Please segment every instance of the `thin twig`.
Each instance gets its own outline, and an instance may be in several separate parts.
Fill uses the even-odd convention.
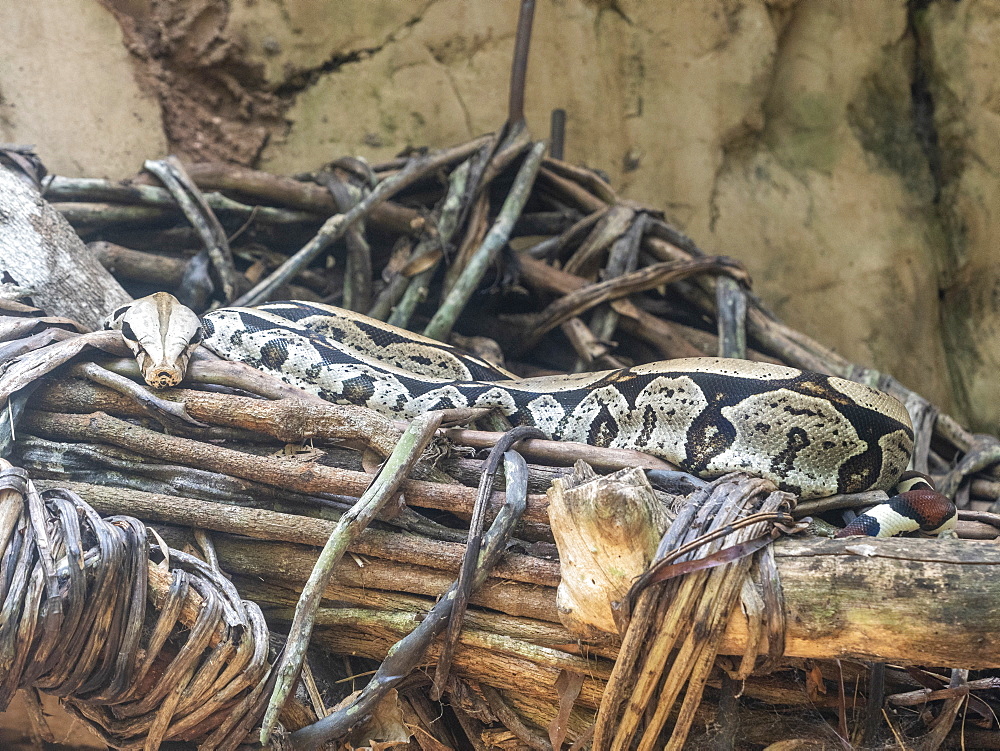
[[[524,121],[524,104],[527,66],[530,47],[531,35],[535,5],[534,0],[522,0],[520,9],[511,73],[507,126],[511,127]]]
[[[479,688],[490,709],[505,726],[520,740],[535,751],[552,751],[552,744],[528,728],[521,718],[507,703],[500,692],[496,689],[486,684],[481,684]]]
[[[337,208],[328,191],[315,184],[234,165],[213,162],[191,164],[187,168],[188,173],[203,190],[216,190],[235,193],[242,197],[253,198],[263,203],[294,208],[327,216],[337,213]],[[419,234],[424,224],[419,211],[390,201],[373,208],[369,218],[372,224],[389,231],[407,235]]]
[[[157,420],[163,427],[177,429],[186,426],[207,427],[192,417],[186,412],[184,404],[164,398],[152,392],[145,384],[141,385],[130,379],[108,370],[93,362],[78,362],[70,368],[69,372],[111,389],[129,399],[142,410],[144,414]]]
[[[665,358],[701,356],[715,351],[714,340],[711,347],[697,347],[685,336],[680,335],[681,327],[645,311],[626,299],[611,301],[610,307],[621,315],[619,324],[623,330],[647,342],[662,353]],[[549,292],[564,295],[587,286],[587,280],[555,268],[524,254],[518,256],[522,279],[531,286]],[[698,336],[711,337],[703,332],[697,332]],[[688,334],[694,333],[695,329],[687,329]]]
[[[275,668],[278,677],[262,722],[260,738],[262,745],[268,743],[275,724],[300,672],[311,634],[316,612],[333,568],[346,551],[349,544],[359,535],[378,512],[395,494],[399,486],[421,455],[442,420],[440,412],[430,412],[415,418],[384,465],[381,472],[356,505],[342,517],[320,555],[298,603],[283,654]]]
[[[364,312],[370,307],[372,294],[372,276],[373,272],[370,246],[364,236],[365,225],[364,219],[360,219],[345,229],[347,251],[346,268],[343,286],[343,307],[349,310]],[[324,181],[336,203],[339,213],[344,214],[360,201],[355,186],[350,186],[339,177],[343,170],[332,173],[323,173]]]
[[[209,255],[222,287],[224,303],[232,300],[236,293],[236,270],[226,234],[206,200],[176,157],[171,156],[161,160],[147,160],[144,164],[145,169],[157,176],[174,197],[188,220],[198,233]]]
[[[504,434],[501,440],[496,443],[490,452],[479,487],[475,505],[469,524],[469,536],[456,587],[455,602],[439,657],[431,693],[432,700],[438,700],[442,697],[448,682],[451,663],[461,630],[461,626],[473,587],[474,575],[479,557],[486,510],[493,489],[495,474],[506,451],[524,438],[544,438],[545,434],[540,429],[530,426],[520,426]]]
[[[518,450],[528,458],[543,464],[571,466],[578,460],[582,460],[598,471],[613,471],[629,467],[638,467],[649,470],[672,470],[677,468],[669,463],[645,453],[630,449],[622,449],[610,447],[598,447],[576,442],[530,439],[523,442]],[[456,428],[450,428],[443,431],[443,435],[455,444],[479,448],[489,448],[496,444],[505,433]]]
[[[566,263],[563,269],[568,273],[588,276],[594,271],[605,250],[622,237],[634,222],[637,212],[632,206],[618,204],[611,207],[601,214],[600,220]],[[622,275],[626,269],[614,267],[620,265],[609,260],[604,269],[604,279]]]
[[[389,323],[404,328],[408,325],[417,305],[425,298],[429,284],[458,226],[460,217],[464,212],[464,198],[469,194],[468,181],[472,165],[480,156],[480,151],[455,168],[449,177],[449,188],[440,205],[440,216],[437,222],[437,236],[425,239],[414,255],[418,253],[434,260],[429,266],[411,277],[399,303],[388,318]]]
[[[447,339],[455,322],[465,307],[489,266],[509,238],[510,233],[530,194],[545,148],[544,142],[537,142],[530,151],[523,162],[496,221],[481,245],[476,251],[436,313],[423,332],[425,336],[443,341]]]
[[[633,272],[637,268],[639,247],[648,221],[648,214],[640,212],[636,214],[628,229],[612,244],[604,272],[604,279],[619,277],[624,274]],[[613,339],[619,318],[619,313],[609,306],[596,310],[591,318],[590,329],[599,341],[609,341]]]
[[[562,160],[564,156],[565,141],[566,109],[557,108],[552,110],[550,122],[550,155],[552,159]]]
[[[288,282],[317,257],[332,243],[341,237],[352,224],[368,214],[373,208],[426,175],[455,161],[463,159],[475,151],[486,141],[484,137],[454,148],[438,152],[413,160],[401,171],[382,181],[361,201],[344,214],[337,214],[326,221],[314,238],[265,279],[232,303],[238,306],[256,305],[266,301],[273,292]]]
[[[871,665],[868,680],[868,693],[864,713],[861,741],[865,746],[875,746],[877,741],[883,718],[883,707],[885,700],[885,685],[886,663],[882,662],[876,662]]]
[[[716,279],[717,322],[719,341],[719,357],[746,359],[746,317],[747,303],[745,291],[736,280],[729,277],[721,276]]]
[[[426,299],[428,289],[432,278],[440,262],[440,256],[431,266],[411,277],[404,293],[387,320],[389,324],[403,328],[407,327],[418,305]],[[437,252],[437,241],[433,239],[434,247],[433,252]]]
[[[628,274],[580,288],[555,301],[539,314],[530,317],[529,331],[520,339],[515,351],[522,354],[538,343],[546,333],[570,318],[576,316],[601,303],[614,300],[702,273],[725,274],[743,282],[748,281],[747,273],[738,262],[724,256],[714,256],[684,261],[670,261],[647,266]]]
[[[95,225],[99,219],[102,224],[112,224],[115,219],[145,224],[177,215],[177,203],[168,191],[162,187],[135,183],[124,185],[107,180],[94,178],[71,178],[55,176],[45,196],[57,210],[73,224]],[[261,222],[282,225],[320,222],[323,218],[308,208],[297,210],[245,204],[216,192],[204,193],[204,198],[213,211],[228,217],[248,219],[254,217]],[[196,176],[194,181],[203,187]]]
[[[334,712],[315,723],[292,734],[290,738],[293,749],[300,750],[314,749],[341,734],[366,716],[385,693],[396,685],[418,665],[432,641],[446,626],[454,605],[458,587],[457,581],[428,613],[426,618],[409,634],[391,648],[373,678],[357,698],[348,706]],[[474,587],[480,586],[505,549],[525,506],[527,483],[527,466],[516,452],[506,452],[504,469],[507,473],[507,500],[483,540],[484,546],[473,579]]]

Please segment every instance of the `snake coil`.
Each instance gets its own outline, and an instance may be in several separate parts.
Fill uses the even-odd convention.
[[[501,411],[515,425],[535,425],[550,438],[645,451],[706,479],[739,470],[767,478],[803,499],[898,486],[899,495],[861,515],[840,534],[890,535],[917,529],[934,534],[955,526],[954,505],[922,479],[903,474],[913,446],[913,430],[905,407],[889,395],[867,386],[831,376],[770,364],[722,358],[680,359],[609,371],[522,379],[501,368],[444,344],[351,312],[316,303],[289,301],[271,303],[254,308],[226,308],[211,312],[201,319],[167,293],[156,293],[114,311],[106,327],[120,329],[150,386],[161,388],[179,384],[192,351],[199,343],[224,359],[246,363],[331,402],[363,405],[392,417],[411,418],[427,410],[484,406]]]

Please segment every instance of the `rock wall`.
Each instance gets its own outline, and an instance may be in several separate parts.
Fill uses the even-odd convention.
[[[123,34],[114,17],[92,0],[33,0],[29,3],[0,2],[0,141],[37,145],[50,172],[95,177],[126,174],[140,168],[144,159],[157,156],[167,148],[154,92],[144,90],[136,78],[136,65],[123,42]]]
[[[605,170],[624,195],[662,210],[706,250],[743,258],[754,275],[756,290],[784,320],[859,363],[886,370],[982,430],[1000,427],[1000,279],[991,238],[1000,219],[1000,140],[997,136],[1000,0],[846,3],[841,0],[539,0],[528,76],[527,115],[535,135],[545,135],[552,108],[568,110],[566,158]],[[344,153],[384,159],[412,146],[446,146],[496,128],[504,119],[517,3],[465,0],[104,0],[39,0],[0,7],[0,139],[35,143],[51,168],[67,174],[128,174],[166,149],[194,158],[221,158],[285,173],[307,170]]]
[[[995,432],[1000,422],[1000,191],[1000,90],[997,85],[1000,56],[996,53],[1000,30],[1000,1],[975,0],[967,2],[922,3],[914,19],[922,76],[934,106],[930,116],[935,137],[933,165],[941,197],[934,205],[944,241],[935,247],[941,272],[942,336],[951,366],[956,400],[975,427]]]

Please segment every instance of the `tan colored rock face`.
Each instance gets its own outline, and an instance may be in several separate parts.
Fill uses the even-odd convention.
[[[390,27],[377,49],[358,52],[350,61],[325,74],[298,96],[288,113],[290,124],[287,135],[274,137],[262,156],[262,166],[281,172],[308,169],[334,155],[359,153],[374,159],[390,158],[408,147],[456,143],[496,129],[506,118],[508,80],[517,10],[504,3],[469,3],[462,0],[444,0],[431,4],[421,14]],[[624,25],[620,17],[578,4],[540,3],[536,20],[526,105],[529,119],[539,134],[545,134],[551,109],[562,106],[572,113],[586,113],[586,119],[570,118],[568,140],[578,160],[600,163],[600,144],[610,145],[621,130],[622,91],[616,83]],[[349,27],[352,12],[366,16],[364,3],[349,12],[342,3],[340,13]],[[572,14],[569,23],[564,22],[567,10]],[[596,107],[603,113],[591,118]]]
[[[817,2],[797,5],[783,35],[764,109],[766,116],[761,135],[729,153],[715,185],[713,241],[749,259],[758,290],[786,320],[855,361],[889,371],[945,408],[950,406],[950,382],[939,327],[938,279],[944,235],[933,208],[934,182],[913,126],[910,86],[915,54],[904,8]]]
[[[929,87],[935,106],[933,116],[939,144],[941,194],[939,211],[947,231],[947,243],[939,247],[946,271],[943,300],[943,336],[953,361],[957,400],[974,427],[996,431],[1000,420],[1000,253],[997,246],[1000,233],[1000,99],[997,86],[998,74],[997,40],[1000,33],[1000,3],[992,2],[931,4],[916,22],[923,50]]]
[[[758,291],[785,321],[861,364],[881,368],[982,428],[1000,426],[1000,288],[993,239],[1000,228],[1000,152],[996,1],[932,2],[922,11],[900,3],[845,3],[840,0],[708,0],[686,3],[639,0],[539,0],[528,76],[527,115],[535,136],[546,135],[551,109],[562,106],[568,113],[566,157],[605,170],[623,195],[661,209],[707,251],[733,254],[748,263]],[[190,157],[227,159],[285,173],[309,169],[344,153],[382,160],[412,146],[446,146],[497,128],[504,120],[517,3],[464,0],[170,0],[106,0],[122,23],[94,2],[45,0],[40,4],[0,4],[0,139],[37,143],[51,169],[68,174],[124,174],[167,148]],[[127,59],[121,29],[138,55]]]
[[[113,17],[94,0],[33,0],[29,3],[0,2],[0,141],[35,145],[50,171],[62,174],[117,177],[135,173],[144,159],[161,157],[167,150],[155,94],[140,90],[129,54],[123,45],[122,33]]]
[[[224,34],[241,45],[242,57],[248,64],[261,66],[266,83],[277,86],[286,83],[291,72],[319,70],[336,58],[346,60],[364,50],[375,50],[385,45],[403,29],[421,18],[430,4],[427,0],[400,2],[393,0],[369,0],[363,3],[339,3],[328,0],[295,0],[291,2],[249,2],[238,0],[229,4],[229,12]]]

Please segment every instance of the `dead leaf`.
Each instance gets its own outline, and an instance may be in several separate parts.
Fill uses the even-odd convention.
[[[412,734],[403,717],[403,712],[398,694],[395,690],[391,690],[376,706],[370,718],[352,730],[345,740],[345,746],[356,751],[382,751],[409,743]],[[355,692],[339,704],[336,709],[345,706],[355,699],[360,692]]]
[[[582,689],[584,678],[582,674],[562,669],[555,683],[555,687],[559,696],[558,713],[548,728],[549,738],[553,749],[561,749],[568,731],[568,723],[571,711]]]
[[[827,694],[827,689],[823,677],[822,671],[819,666],[814,664],[806,670],[806,680],[805,689],[810,701],[818,702],[821,694]]]

